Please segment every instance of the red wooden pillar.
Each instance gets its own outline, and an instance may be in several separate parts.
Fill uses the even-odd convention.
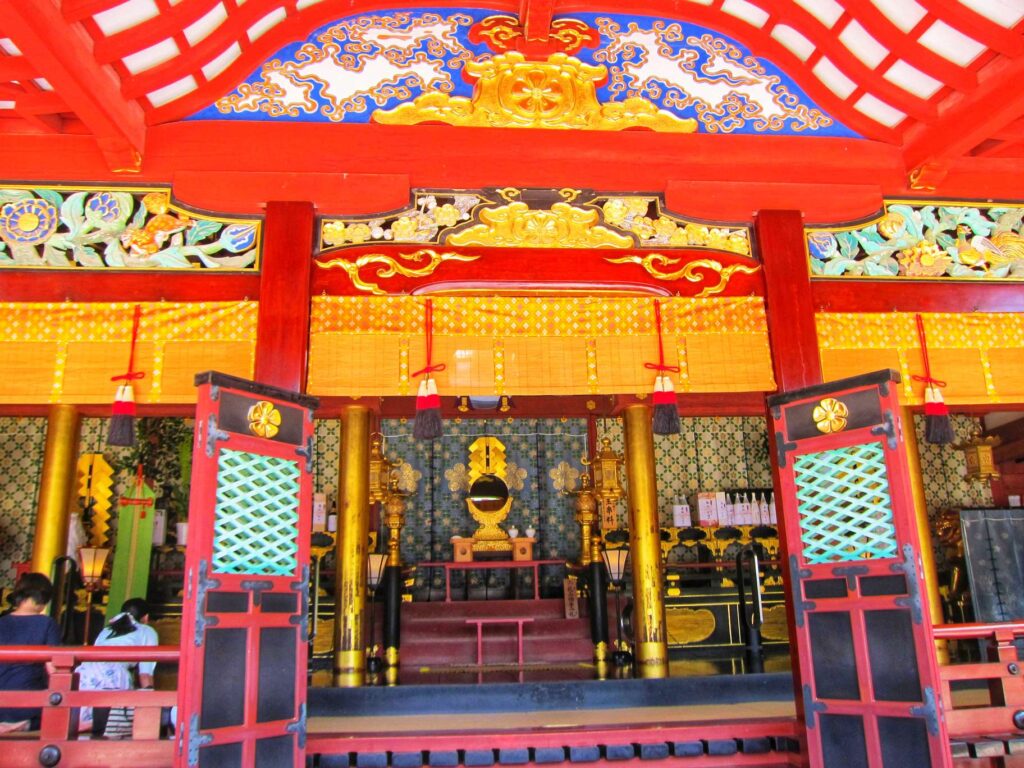
[[[310,318],[310,287],[315,228],[315,209],[311,202],[273,201],[267,202],[262,259],[254,379],[259,383],[297,392],[304,392],[306,384]]]
[[[822,377],[802,216],[799,211],[779,210],[762,210],[757,213],[755,224],[757,250],[763,265],[766,312],[775,381],[780,393],[822,383]],[[782,559],[787,563],[789,558],[787,529],[800,527],[793,517],[795,510],[787,509],[787,503],[783,493],[778,460],[778,437],[772,428],[771,414],[767,413],[768,435]],[[791,653],[794,657],[793,672],[797,718],[803,720],[803,681],[798,660],[799,647],[793,601],[787,592],[786,605]],[[784,565],[788,584],[793,576]],[[806,748],[806,738],[800,739]]]
[[[802,214],[798,211],[762,210],[756,216],[755,229],[759,254],[763,265],[766,296],[765,302],[775,381],[780,392],[822,383],[822,377],[812,297]]]

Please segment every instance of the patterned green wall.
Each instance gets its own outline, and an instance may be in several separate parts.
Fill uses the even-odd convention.
[[[11,586],[14,564],[28,560],[31,556],[35,520],[45,441],[46,423],[45,418],[30,418],[2,417],[0,421],[0,439],[4,448],[0,453],[0,586]]]
[[[461,497],[450,492],[444,471],[467,461],[468,446],[478,435],[491,434],[506,442],[509,461],[526,471],[523,489],[513,492],[515,500],[508,523],[524,530],[531,525],[538,531],[538,558],[572,558],[579,555],[578,529],[572,518],[572,501],[555,493],[548,472],[562,460],[579,469],[587,430],[584,420],[550,420],[472,420],[445,422],[445,439],[431,443],[416,443],[410,436],[412,422],[386,421],[382,427],[388,436],[388,453],[406,461],[422,474],[416,495],[409,500],[409,523],[404,530],[403,553],[408,562],[451,559],[450,536],[471,534],[474,526]],[[655,437],[661,524],[672,525],[671,504],[685,495],[693,506],[696,491],[724,488],[771,487],[764,420],[755,417],[683,418],[681,435]],[[5,417],[0,419],[0,436],[6,449],[0,455],[0,583],[11,580],[13,564],[30,558],[45,436],[45,418]],[[947,446],[932,446],[923,441],[924,419],[918,417],[916,424],[924,482],[930,515],[953,506],[992,506],[989,484],[965,481],[962,453]],[[340,450],[340,421],[322,419],[316,423],[315,489],[335,500],[337,493]],[[105,453],[113,466],[126,466],[131,460],[131,449],[108,449],[105,444],[106,419],[88,417],[82,421],[80,451]],[[622,426],[617,418],[598,421],[598,436],[608,436],[617,450],[622,451]],[[952,418],[958,440],[965,440],[979,427],[977,418],[957,415]],[[165,466],[158,472],[165,483],[173,481],[176,468]],[[159,454],[152,459],[163,465],[174,462]],[[625,519],[625,503],[620,504],[620,518]],[[182,430],[181,420],[175,421],[174,432]],[[936,549],[941,568],[942,551]]]

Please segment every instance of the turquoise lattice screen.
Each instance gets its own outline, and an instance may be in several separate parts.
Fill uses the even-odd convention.
[[[798,456],[794,463],[795,480],[804,560],[810,564],[895,557],[898,552],[884,452],[882,443],[869,443]]]
[[[213,571],[223,573],[284,576],[296,570],[300,468],[296,461],[225,449],[221,451],[219,458],[213,546]]]

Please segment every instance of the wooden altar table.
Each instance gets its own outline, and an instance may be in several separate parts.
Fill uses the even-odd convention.
[[[543,565],[553,565],[564,564],[565,560],[557,559],[548,559],[544,560],[531,560],[519,561],[507,560],[499,561],[443,562],[427,562],[419,563],[418,567],[432,567],[445,568],[445,602],[451,602],[451,571],[456,570],[483,570],[531,568],[533,572],[533,600],[540,599],[539,588],[539,567]],[[518,598],[518,584],[514,582],[515,593]]]

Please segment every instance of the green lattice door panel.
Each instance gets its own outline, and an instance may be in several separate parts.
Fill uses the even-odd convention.
[[[895,388],[899,375],[884,371],[770,397],[774,449],[773,464],[781,504],[780,525],[795,623],[793,637],[810,766],[830,768],[904,768],[908,766],[951,766],[951,760],[938,699],[938,676],[908,472],[905,438]]]
[[[180,670],[177,765],[209,768],[304,766],[308,571],[311,512],[312,414],[316,399],[214,373],[197,375],[199,385],[193,459]]]

